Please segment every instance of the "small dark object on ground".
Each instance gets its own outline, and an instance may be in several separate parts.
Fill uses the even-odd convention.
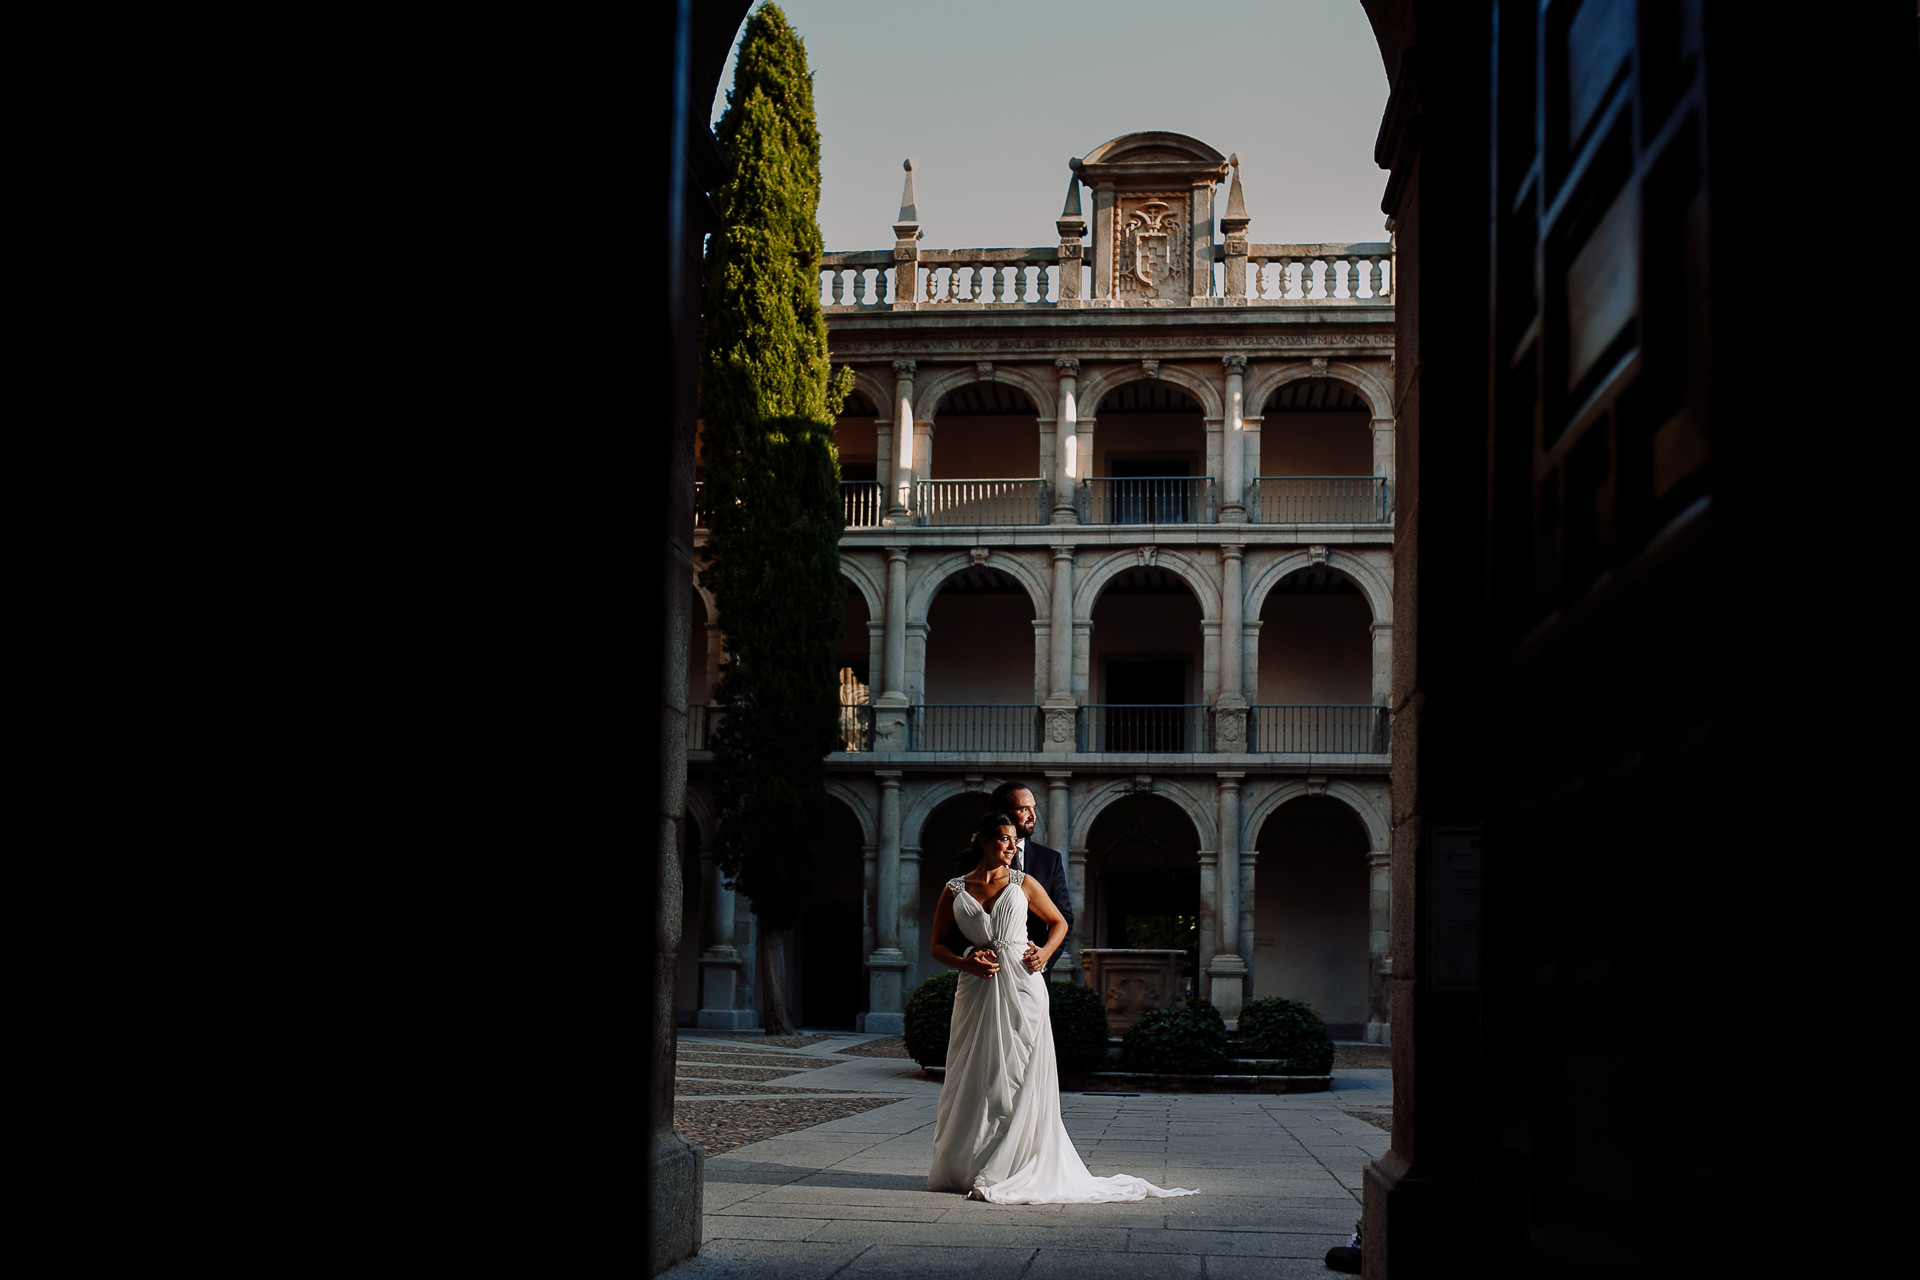
[[[1337,1272],[1352,1274],[1359,1274],[1362,1269],[1362,1254],[1360,1249],[1346,1246],[1338,1246],[1329,1250],[1325,1257],[1325,1264],[1328,1268]]]

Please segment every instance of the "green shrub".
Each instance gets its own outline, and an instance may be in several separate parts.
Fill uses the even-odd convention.
[[[1150,1011],[1136,1022],[1123,1039],[1120,1062],[1121,1070],[1162,1074],[1211,1074],[1227,1068],[1228,1037],[1222,1016],[1211,1003],[1197,996],[1172,1009]]]
[[[1098,994],[1089,988],[1063,981],[1048,983],[1049,1009],[1057,1064],[1062,1073],[1096,1070],[1104,1064],[1108,1047],[1108,1028],[1106,1011]]]
[[[947,1060],[954,1000],[959,974],[957,970],[945,969],[917,986],[907,1000],[904,1011],[904,1035],[908,1054],[923,1067],[943,1067]]]
[[[1324,1075],[1330,1073],[1334,1057],[1334,1045],[1324,1023],[1309,1004],[1274,997],[1253,1001],[1245,1007],[1237,1023],[1235,1048],[1238,1056],[1279,1059],[1279,1074]]]

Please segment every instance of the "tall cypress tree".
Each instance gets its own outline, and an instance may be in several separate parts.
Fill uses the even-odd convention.
[[[716,136],[731,173],[714,198],[723,222],[708,245],[701,390],[703,480],[699,507],[709,531],[704,581],[714,593],[725,632],[727,660],[714,700],[725,712],[713,738],[717,862],[759,917],[768,1031],[781,1035],[792,1030],[785,983],[786,939],[798,915],[829,824],[824,758],[837,744],[835,648],[845,608],[837,548],[843,523],[832,425],[851,383],[850,370],[831,378],[825,321],[818,302],[820,145],[804,48],[777,5],[765,4],[749,19],[739,48],[734,83]]]

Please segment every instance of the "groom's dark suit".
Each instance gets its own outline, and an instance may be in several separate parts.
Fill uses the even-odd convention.
[[[1028,840],[1024,850],[1025,872],[1037,880],[1066,920],[1070,936],[1074,918],[1073,908],[1062,855],[1057,851]],[[960,852],[956,859],[956,874],[963,876],[975,869],[979,861],[979,849],[970,846]],[[1028,917],[1028,936],[1036,947],[1048,936],[1049,926],[1031,911]],[[950,949],[963,953],[970,944],[956,929],[947,941]],[[1049,976],[1065,950],[1064,945],[1050,959],[1044,975]],[[1020,957],[1000,957],[1001,963],[1020,963]]]

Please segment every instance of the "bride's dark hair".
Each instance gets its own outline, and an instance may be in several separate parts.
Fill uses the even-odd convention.
[[[1017,833],[1018,828],[1013,818],[1008,814],[995,810],[991,810],[982,815],[973,833],[973,842],[977,847],[982,841],[997,838],[1001,827],[1014,827]]]

